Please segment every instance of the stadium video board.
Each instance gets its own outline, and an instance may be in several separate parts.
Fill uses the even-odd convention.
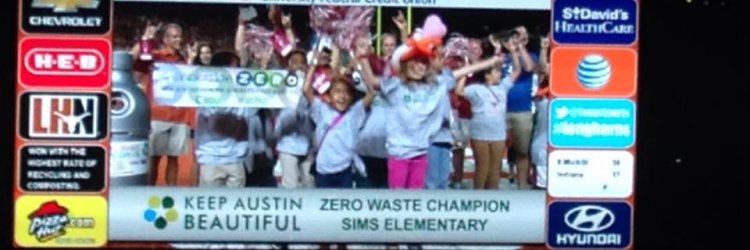
[[[230,248],[263,249],[338,247],[361,249],[408,247],[475,246],[509,249],[563,248],[632,249],[635,164],[639,1],[629,0],[166,0],[19,0],[14,195],[14,242],[19,247],[103,248],[107,247]]]

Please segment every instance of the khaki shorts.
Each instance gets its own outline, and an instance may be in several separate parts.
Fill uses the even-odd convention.
[[[187,146],[190,135],[190,128],[186,124],[158,121],[151,121],[151,132],[149,136],[150,154],[152,156],[161,156],[165,155],[170,156],[178,156],[187,153],[188,148]]]
[[[204,164],[200,165],[199,186],[214,187],[244,187],[246,180],[245,169],[242,163],[234,163],[232,164]]]
[[[533,124],[533,112],[515,112],[513,113],[507,113],[507,120],[508,128],[510,129],[513,136],[513,144],[512,146],[517,154],[529,155],[532,134]]]

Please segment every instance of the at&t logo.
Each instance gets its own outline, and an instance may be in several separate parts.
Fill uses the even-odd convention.
[[[611,67],[609,62],[606,57],[596,54],[590,54],[581,59],[577,68],[577,77],[580,83],[585,87],[590,89],[602,87],[609,82],[611,75]]]

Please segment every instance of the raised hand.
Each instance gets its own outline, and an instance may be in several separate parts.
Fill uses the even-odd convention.
[[[252,20],[256,17],[257,17],[257,13],[254,7],[250,6],[245,6],[247,7],[239,7],[238,24],[244,24],[251,21]]]
[[[146,27],[144,31],[144,33],[142,37],[144,39],[154,39],[156,35],[157,32],[162,28],[163,24],[164,23],[159,22],[157,25],[154,25],[150,22],[152,21],[147,21]]]
[[[397,16],[395,16],[392,18],[394,23],[397,27],[400,30],[404,30],[406,27],[406,20],[402,11],[400,9]]]
[[[540,40],[540,45],[542,49],[546,49],[549,48],[550,44],[550,40],[548,36],[542,36]]]
[[[188,47],[188,57],[190,60],[191,61],[198,56],[198,42],[196,41],[197,42],[193,42],[193,44]]]
[[[365,38],[358,38],[355,43],[355,56],[357,57],[361,57],[369,55],[371,51],[371,44],[369,40]]]
[[[290,28],[292,25],[292,18],[291,14],[285,14],[287,15],[282,14],[281,21],[282,27],[286,28]]]
[[[490,34],[488,38],[492,46],[497,49],[498,48],[502,47],[502,43],[496,38],[491,34]]]

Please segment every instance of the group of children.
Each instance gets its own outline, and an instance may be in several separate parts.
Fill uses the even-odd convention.
[[[247,30],[246,20],[240,20],[237,32],[235,51],[214,51],[211,47],[197,44],[190,47],[187,58],[172,61],[216,67],[249,67],[255,69],[282,69],[305,72],[302,97],[297,106],[275,109],[201,107],[195,112],[194,129],[194,153],[199,172],[199,186],[275,186],[272,167],[277,160],[282,168],[281,186],[287,188],[347,188],[436,189],[447,188],[451,179],[451,161],[454,150],[462,144],[471,146],[476,163],[474,189],[498,189],[502,162],[506,154],[507,108],[508,93],[522,74],[542,74],[546,71],[524,65],[535,59],[530,56],[517,34],[509,36],[489,35],[485,42],[494,53],[485,53],[474,61],[445,54],[442,48],[447,28],[437,16],[429,16],[425,26],[410,37],[401,35],[401,44],[385,50],[382,56],[375,55],[369,36],[358,36],[349,48],[334,44],[306,51],[298,47],[291,25],[291,17],[282,14],[280,24],[294,49],[284,52],[249,48],[243,37]],[[451,93],[470,102],[472,116],[468,123],[468,143],[460,133],[462,125],[449,98]],[[167,26],[161,49],[179,56],[180,47],[167,35],[179,35],[179,26]],[[165,145],[154,142],[159,133],[175,133],[175,127],[154,131],[152,122],[152,145]],[[152,155],[179,155],[182,149],[163,152],[152,147]],[[396,44],[397,35],[382,36],[384,44]],[[137,45],[131,50],[134,58],[139,59],[141,49]],[[403,31],[402,18],[393,18],[396,25]],[[152,108],[152,117],[161,117],[156,112],[171,112]],[[159,28],[151,26],[145,30],[151,32]],[[143,36],[153,39],[153,33]],[[176,137],[184,138],[184,132]]]

